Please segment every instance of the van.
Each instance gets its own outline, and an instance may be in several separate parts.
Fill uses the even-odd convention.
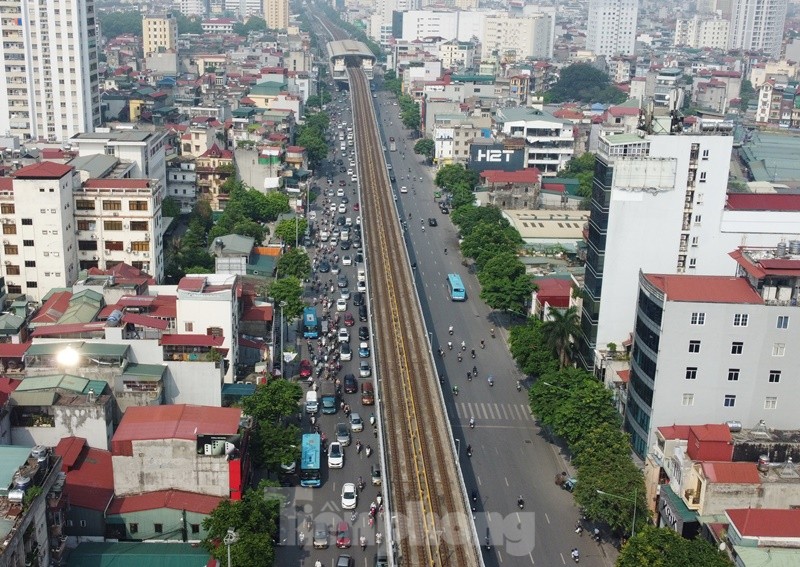
[[[329,325],[329,321],[330,320],[324,319],[320,321],[320,333],[322,336],[327,335],[330,329]]]
[[[375,567],[387,567],[389,566],[387,549],[385,543],[381,543],[378,549],[377,553],[375,557]]]
[[[345,225],[346,227],[350,227],[353,225],[353,221],[352,217],[346,217],[345,221]]]
[[[313,390],[309,390],[306,395],[305,407],[306,413],[313,414],[317,413],[319,408],[319,402],[318,393]]]
[[[359,265],[357,271],[357,281],[360,282],[365,282],[366,280],[366,273],[365,266],[361,265]]]
[[[361,401],[362,405],[374,405],[375,401],[374,391],[374,387],[370,379],[362,382],[361,387]]]

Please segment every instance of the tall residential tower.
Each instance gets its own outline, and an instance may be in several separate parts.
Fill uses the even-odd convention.
[[[276,30],[283,31],[287,30],[289,23],[289,0],[263,0],[263,12],[267,28],[271,30]]]
[[[635,46],[638,8],[638,0],[590,0],[589,5],[586,44],[586,48],[590,50],[599,56],[633,55]]]
[[[0,0],[0,30],[3,36],[3,48],[0,52],[0,133],[20,136],[24,140],[45,139],[55,141],[65,141],[77,132],[92,132],[100,120],[97,37],[94,0],[49,0],[45,2],[35,2],[31,0]]]
[[[787,11],[788,0],[734,0],[731,19],[729,48],[747,51],[762,51],[775,59],[780,58],[784,27]]]

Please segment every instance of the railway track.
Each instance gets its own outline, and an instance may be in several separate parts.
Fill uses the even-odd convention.
[[[378,376],[381,382],[385,437],[391,482],[391,511],[399,520],[393,532],[400,549],[401,563],[405,565],[478,565],[482,563],[472,528],[471,515],[464,498],[449,426],[439,390],[439,384],[426,337],[426,333],[390,184],[368,83],[365,74],[356,67],[348,70],[351,91],[363,214],[369,250],[368,271],[378,350]]]

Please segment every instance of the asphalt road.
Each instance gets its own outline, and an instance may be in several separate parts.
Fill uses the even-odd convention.
[[[507,333],[500,325],[501,319],[480,301],[478,279],[461,264],[456,231],[448,216],[441,213],[435,201],[433,180],[435,168],[425,165],[422,158],[413,153],[413,141],[402,126],[393,97],[380,90],[376,104],[385,141],[394,136],[398,151],[386,153],[397,178],[395,186],[401,218],[407,222],[407,240],[416,269],[416,280],[434,352],[440,347],[446,352],[444,358],[436,357],[444,385],[453,434],[457,441],[468,492],[477,490],[476,515],[479,536],[484,537],[489,529],[491,549],[483,548],[486,565],[537,565],[556,566],[571,563],[570,549],[579,548],[582,565],[610,565],[603,550],[584,532],[582,538],[574,532],[579,513],[571,495],[554,484],[554,476],[564,469],[564,462],[543,436],[530,414],[526,389],[517,392],[516,382],[520,377],[506,346]],[[454,272],[460,274],[467,290],[468,300],[462,303],[449,301],[445,275]],[[466,344],[463,362],[458,361],[457,352],[463,340]],[[477,366],[478,377],[468,382],[466,372]],[[437,218],[438,227],[429,227],[429,217]],[[467,444],[472,445],[473,457],[466,457]],[[525,509],[518,509],[517,500],[522,495]],[[458,396],[451,394],[454,384],[460,389]],[[475,418],[475,429],[468,427],[471,416]],[[494,386],[489,386],[487,376],[494,376]],[[401,194],[399,188],[406,185],[409,193]],[[496,338],[491,339],[491,327],[496,329]],[[447,333],[450,325],[455,329],[452,337]],[[447,341],[453,341],[453,351],[448,350]],[[486,341],[485,349],[480,348],[480,340]],[[474,349],[477,355],[473,361],[470,351]]]

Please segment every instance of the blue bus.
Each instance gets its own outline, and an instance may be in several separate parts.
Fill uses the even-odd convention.
[[[466,292],[461,277],[457,274],[448,274],[447,278],[448,292],[452,301],[466,301]]]
[[[319,487],[321,484],[320,467],[321,459],[321,438],[320,434],[314,433],[303,434],[302,441],[302,447],[299,480],[302,487]]]
[[[303,315],[303,336],[307,339],[316,339],[319,335],[319,324],[315,307],[305,307]]]

